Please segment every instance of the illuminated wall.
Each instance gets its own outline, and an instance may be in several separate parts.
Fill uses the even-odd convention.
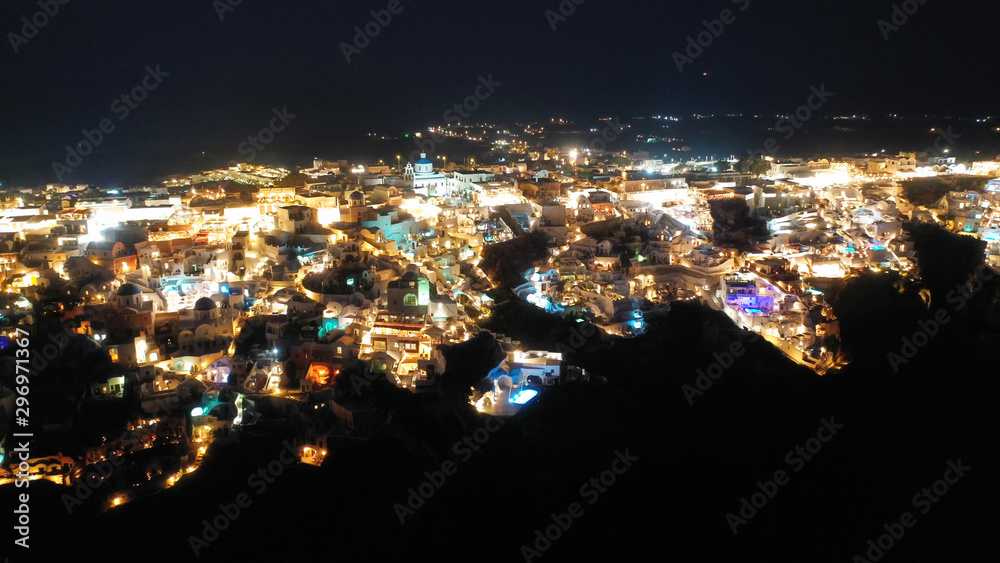
[[[418,281],[418,305],[423,306],[427,306],[430,302],[430,295],[429,280],[426,278],[420,278]]]

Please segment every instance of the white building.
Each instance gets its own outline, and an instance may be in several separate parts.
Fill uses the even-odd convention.
[[[449,185],[448,180],[444,174],[434,171],[432,162],[426,157],[426,153],[421,153],[421,158],[415,163],[408,163],[405,168],[403,177],[405,186],[410,187],[417,193],[429,197],[448,197],[449,193]]]
[[[485,183],[494,181],[496,176],[493,172],[480,171],[456,170],[448,180],[449,194],[461,194],[467,191],[473,190],[475,184]]]

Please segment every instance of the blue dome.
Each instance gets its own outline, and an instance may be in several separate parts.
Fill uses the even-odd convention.
[[[216,303],[211,299],[207,297],[202,297],[195,302],[194,307],[194,311],[208,311],[216,308]]]
[[[432,164],[432,163],[429,159],[425,158],[422,158],[415,163],[417,164]]]
[[[120,286],[117,292],[117,296],[130,296],[138,294],[142,292],[141,288],[137,285],[133,283],[125,283]]]

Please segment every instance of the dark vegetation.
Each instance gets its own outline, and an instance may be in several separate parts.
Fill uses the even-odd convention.
[[[535,264],[547,259],[549,255],[545,234],[539,231],[532,231],[511,240],[488,246],[483,251],[480,267],[490,278],[495,284],[513,288],[525,283],[523,274]]]
[[[713,234],[714,244],[722,246],[729,245],[743,251],[752,249],[751,239],[755,237],[767,237],[769,233],[765,221],[759,218],[751,217],[745,200],[738,199],[710,201],[711,214],[713,221]]]
[[[907,200],[916,205],[921,205],[927,207],[932,207],[950,191],[977,191],[981,192],[985,189],[986,180],[980,177],[962,176],[955,177],[936,177],[911,179],[902,183],[903,193]]]

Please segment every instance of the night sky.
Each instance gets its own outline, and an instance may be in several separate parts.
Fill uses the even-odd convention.
[[[641,460],[538,561],[834,561],[847,563],[918,507],[914,496],[942,481],[952,461],[972,467],[887,553],[869,561],[997,561],[1000,515],[996,356],[1000,343],[1000,277],[971,278],[984,257],[980,240],[923,225],[912,228],[917,267],[903,279],[897,271],[866,272],[827,291],[837,321],[833,339],[851,363],[821,377],[699,300],[675,301],[642,338],[609,338],[602,331],[580,340],[576,321],[551,315],[514,296],[513,285],[501,281],[481,326],[521,342],[526,350],[566,350],[566,359],[594,374],[590,383],[561,383],[527,406],[446,482],[411,521],[402,522],[396,510],[472,429],[466,391],[486,374],[499,347],[487,334],[443,350],[449,366],[429,392],[413,395],[380,378],[359,393],[355,379],[340,379],[368,442],[332,439],[330,460],[319,469],[299,464],[252,502],[199,560],[298,561],[318,552],[345,560],[521,561],[524,548],[583,497],[581,486],[606,473],[621,449]],[[342,49],[390,0],[344,2],[288,0],[51,0],[60,10],[22,42],[22,19],[40,12],[39,0],[13,0],[0,9],[0,191],[58,181],[51,166],[100,126],[113,126],[65,183],[151,182],[165,173],[191,174],[241,158],[240,143],[275,121],[275,110],[293,115],[255,163],[311,165],[310,157],[348,158],[370,133],[392,136],[445,122],[444,114],[492,77],[497,87],[468,121],[510,123],[565,118],[587,124],[602,116],[760,114],[765,131],[776,113],[793,113],[821,86],[834,93],[823,107],[824,116],[864,114],[880,118],[857,126],[839,151],[878,150],[885,130],[905,139],[885,149],[926,148],[941,134],[927,132],[946,116],[967,119],[954,153],[974,154],[981,139],[984,159],[998,154],[997,2],[907,0],[917,11],[886,39],[876,22],[893,18],[893,0],[714,0],[705,1],[513,0],[502,2],[400,0],[403,8],[348,64]],[[67,510],[65,489],[39,479],[31,485],[32,552],[14,552],[12,560],[193,560],[190,540],[249,488],[247,478],[277,458],[281,442],[314,419],[295,414],[286,426],[269,416],[232,446],[213,449],[199,470],[167,492],[138,499],[99,518]],[[75,449],[137,402],[75,400],[77,390],[114,372],[90,340],[75,334],[73,344],[32,375],[33,423],[74,421],[53,435]],[[36,299],[32,337],[39,346],[74,322],[48,298]],[[682,71],[672,58],[727,8],[736,16]],[[749,239],[755,225],[737,199],[715,203],[720,231]],[[704,137],[729,138],[738,129],[721,118],[710,123],[688,119],[684,142],[712,151]],[[788,453],[816,438],[827,419],[842,422],[844,431],[796,470]],[[787,471],[791,478],[737,530],[727,518]],[[535,256],[521,251],[528,236],[483,259],[523,273]],[[682,389],[723,364],[727,372],[694,404]],[[126,113],[120,98],[145,82],[156,87]],[[604,221],[590,232],[626,240],[626,223]],[[158,463],[154,451],[125,466],[130,479]],[[561,5],[576,8],[553,28],[545,12]],[[0,487],[0,506],[13,506],[21,488]],[[14,530],[9,511],[0,540],[2,559]],[[11,373],[19,350],[9,346],[0,358]],[[89,502],[95,512],[113,485],[106,485]],[[803,133],[794,141],[834,150]],[[276,412],[287,403],[254,398]],[[375,156],[396,154],[396,147],[377,146]],[[907,355],[901,369],[887,354]],[[147,68],[166,73],[151,83]],[[989,125],[967,121],[991,116]]]
[[[544,11],[560,9],[558,0],[475,3],[401,1],[402,10],[348,63],[340,46],[389,2],[323,2],[246,0],[220,16],[212,2],[69,2],[14,53],[9,32],[21,33],[21,17],[39,12],[37,1],[9,1],[0,20],[5,39],[0,55],[0,177],[32,167],[54,182],[50,164],[106,117],[116,125],[93,156],[114,162],[230,150],[269,122],[273,108],[287,107],[296,121],[275,139],[272,149],[308,147],[322,140],[373,132],[394,133],[443,122],[443,112],[475,91],[479,76],[491,75],[502,86],[475,112],[474,121],[546,120],[550,117],[589,119],[602,115],[789,112],[805,102],[811,86],[825,85],[836,94],[828,106],[831,113],[963,115],[976,118],[998,113],[994,95],[1000,79],[994,71],[996,4],[928,0],[886,41],[876,22],[892,17],[892,2],[717,0],[709,2],[583,2],[553,30]],[[671,56],[725,9],[734,10],[735,20],[680,74]],[[141,83],[148,65],[157,65],[170,76],[123,120],[110,109],[114,100]]]

